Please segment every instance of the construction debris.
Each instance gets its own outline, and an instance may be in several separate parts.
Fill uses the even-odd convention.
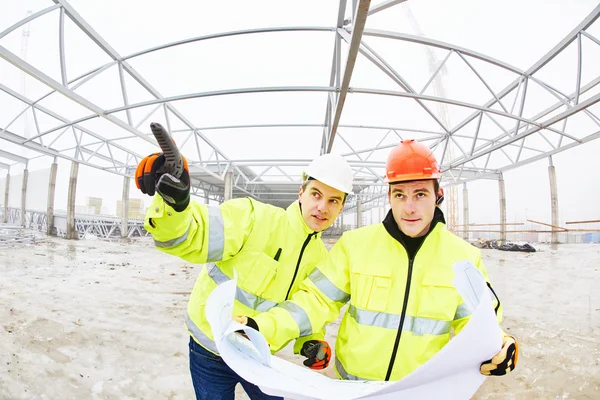
[[[16,244],[22,245],[23,244],[36,244],[36,234],[40,236],[40,233],[36,231],[25,229],[21,226],[17,225],[5,224],[0,224],[0,248],[3,248],[15,245]]]
[[[504,242],[497,240],[490,240],[478,239],[478,241],[472,244],[476,247],[483,249],[494,249],[506,251],[534,252],[537,250],[534,247],[527,243],[521,245],[509,242],[502,243]]]

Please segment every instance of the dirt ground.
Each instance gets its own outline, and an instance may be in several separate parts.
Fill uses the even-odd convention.
[[[183,317],[189,292],[201,267],[158,252],[148,238],[125,242],[108,242],[96,240],[70,241],[52,238],[40,244],[0,249],[0,399],[190,399],[194,397],[187,362],[187,335],[183,325]],[[600,399],[600,245],[559,245],[556,251],[542,245],[537,253],[514,253],[495,250],[483,250],[484,259],[496,290],[505,308],[504,328],[519,339],[521,353],[517,369],[508,377],[488,379],[476,394],[475,399]],[[334,343],[337,324],[328,328],[329,340]],[[280,356],[300,361],[287,347]],[[238,398],[247,399],[240,389]],[[334,376],[330,366],[325,374]]]

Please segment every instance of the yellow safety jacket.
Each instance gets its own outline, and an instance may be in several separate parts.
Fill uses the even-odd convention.
[[[409,259],[391,211],[383,223],[369,226],[345,233],[330,251],[326,261],[318,266],[302,284],[292,299],[254,318],[261,332],[274,347],[291,338],[309,334],[338,318],[341,307],[349,302],[337,335],[335,369],[340,378],[352,380],[399,380],[427,361],[447,344],[453,331],[458,334],[469,319],[472,311],[464,302],[452,283],[454,276],[452,265],[459,260],[470,260],[488,278],[479,250],[446,230],[442,212],[437,208],[432,226],[413,259]],[[494,303],[500,323],[501,315],[499,301]]]
[[[252,316],[270,309],[290,297],[313,269],[328,253],[320,238],[321,234],[310,229],[302,217],[299,202],[295,202],[285,210],[247,198],[230,200],[217,207],[203,205],[194,201],[182,212],[176,212],[156,194],[146,214],[145,227],[152,235],[159,250],[179,257],[190,262],[200,264],[209,263],[199,274],[189,300],[185,324],[190,334],[195,341],[213,353],[218,354],[211,330],[205,315],[205,307],[209,294],[221,283],[233,278],[234,269],[237,273],[237,288],[234,315]],[[296,340],[295,351],[299,351],[305,340],[324,338],[324,329],[317,329],[313,335]],[[283,343],[275,351],[287,344]]]

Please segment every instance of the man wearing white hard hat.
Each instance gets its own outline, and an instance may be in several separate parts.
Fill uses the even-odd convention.
[[[339,155],[325,154],[313,160],[303,172],[303,183],[299,191],[299,198],[285,210],[250,198],[231,199],[216,207],[210,207],[190,200],[189,173],[186,166],[180,179],[159,176],[161,155],[154,154],[142,159],[136,173],[136,182],[141,191],[154,197],[145,218],[145,227],[152,235],[158,249],[193,263],[202,264],[207,263],[198,276],[189,301],[185,323],[190,336],[190,371],[197,399],[233,399],[236,384],[240,383],[251,399],[280,399],[262,393],[258,387],[244,380],[228,367],[219,355],[205,313],[206,300],[218,284],[233,278],[234,269],[238,276],[234,315],[254,316],[286,301],[326,255],[327,251],[320,237],[322,231],[330,227],[341,212],[348,194],[352,192],[353,172],[347,162]],[[322,369],[327,366],[331,353],[328,347],[323,348],[325,330],[295,340],[294,351],[307,357],[305,364],[314,369]],[[319,351],[318,359],[311,353]]]

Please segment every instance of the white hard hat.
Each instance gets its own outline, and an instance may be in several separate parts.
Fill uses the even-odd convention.
[[[315,158],[304,170],[302,176],[303,182],[311,177],[325,184],[348,194],[352,193],[353,183],[353,172],[351,168],[344,158],[340,155],[327,153]]]

